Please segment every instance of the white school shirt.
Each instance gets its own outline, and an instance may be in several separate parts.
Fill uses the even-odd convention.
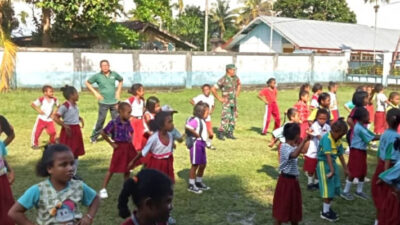
[[[378,93],[376,96],[376,111],[379,112],[385,112],[387,106],[386,101],[387,101],[387,97],[382,93]]]
[[[168,132],[169,141],[168,145],[164,145],[161,141],[159,137],[159,133],[158,131],[151,135],[142,151],[142,156],[144,157],[150,152],[152,152],[152,155],[154,158],[161,159],[169,158],[172,154],[173,150],[173,142],[174,144],[172,133]]]
[[[195,130],[200,136],[200,138],[197,138],[201,140],[201,139],[205,141],[208,140],[208,134],[206,124],[204,120],[196,117],[188,121],[185,127],[191,129]],[[202,125],[202,131],[200,134],[200,122]]]
[[[210,111],[211,111],[215,103],[214,98],[214,96],[210,94],[208,97],[203,94],[201,94],[197,96],[192,99],[194,102],[196,104],[201,101],[208,104],[209,106]],[[207,118],[206,117],[205,121],[211,121],[211,115],[209,114]]]
[[[68,101],[66,101],[60,106],[57,112],[57,115],[61,116],[63,119],[64,124],[69,125],[79,125],[80,121],[79,120],[79,110],[78,106],[73,104]]]
[[[145,118],[141,119],[143,120],[144,132],[144,133],[149,132],[150,132],[150,129],[145,120]],[[144,115],[146,115],[146,114],[150,116],[150,120],[153,120],[154,119],[154,115],[148,111],[145,111]]]
[[[54,106],[59,106],[59,102],[56,97],[50,98],[50,101],[46,100],[47,99],[43,96],[34,101],[33,104],[41,109],[45,114],[43,115],[39,114],[38,117],[40,119],[47,122],[51,122],[52,120],[51,116],[54,108]]]
[[[142,117],[143,115],[144,104],[144,100],[140,98],[136,98],[135,96],[131,96],[131,97],[124,101],[131,105],[132,110],[131,115],[131,116],[136,117]]]
[[[330,98],[330,110],[337,110],[338,108],[336,94],[332,92],[329,92]]]
[[[310,158],[317,158],[317,154],[319,142],[320,141],[317,136],[320,135],[321,137],[323,136],[331,130],[330,126],[326,123],[321,127],[318,122],[319,121],[315,121],[312,125],[311,128],[313,131],[312,135],[313,137],[311,141],[310,142],[309,147],[306,154],[305,155]]]

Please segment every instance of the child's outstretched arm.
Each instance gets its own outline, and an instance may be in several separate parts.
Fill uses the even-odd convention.
[[[257,96],[258,98],[266,104],[268,104],[269,103],[265,97],[266,96],[261,95],[261,94],[260,92]]]
[[[114,142],[109,138],[109,137],[104,131],[103,129],[101,132],[101,135],[106,142],[109,143],[110,146],[114,149],[115,149],[119,146]]]
[[[349,175],[349,173],[347,165],[343,156],[344,155],[340,155],[339,158],[342,165],[344,171],[345,177],[348,177]]]
[[[84,121],[82,117],[79,117],[79,121],[81,122],[81,128],[84,128]]]
[[[310,141],[309,136],[308,136],[304,139],[303,139],[299,146],[290,154],[290,158],[296,158],[301,154],[299,153],[304,153],[304,151],[308,149],[305,148],[306,143]]]
[[[15,176],[14,171],[10,166],[8,162],[4,159],[3,159],[5,166],[7,170],[7,177],[10,184],[11,185],[12,185],[15,179]]]
[[[140,151],[138,151],[136,157],[130,161],[128,165],[128,169],[134,168],[133,167],[139,159],[143,157],[142,152]]]
[[[45,113],[39,108],[41,107],[38,107],[33,101],[31,104],[31,107],[41,115],[45,115]]]
[[[53,118],[54,122],[55,122],[62,127],[64,127],[64,128],[66,132],[69,137],[71,136],[71,129],[69,125],[64,124],[64,123],[61,119],[60,120],[61,116],[57,114],[53,116]]]
[[[195,103],[193,99],[190,99],[189,103],[192,105],[195,105]]]
[[[17,202],[15,202],[13,206],[11,208],[8,213],[8,215],[16,224],[21,225],[36,225],[28,219],[25,214],[25,213],[27,210],[21,205]]]
[[[96,196],[93,200],[90,206],[89,206],[87,214],[81,219],[77,225],[89,225],[93,223],[93,219],[95,216],[98,210],[100,203],[99,196],[96,195]]]

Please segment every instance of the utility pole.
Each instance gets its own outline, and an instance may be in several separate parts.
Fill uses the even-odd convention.
[[[379,8],[378,1],[379,0],[375,0],[375,4],[376,3],[374,7],[375,13],[375,18],[374,35],[373,52],[373,64],[375,68],[376,62],[376,44],[377,28],[377,16]]]
[[[205,26],[204,41],[204,52],[207,52],[207,47],[208,31],[208,0],[205,0]]]

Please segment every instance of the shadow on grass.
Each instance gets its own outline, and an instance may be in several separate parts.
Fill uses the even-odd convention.
[[[263,165],[261,169],[257,170],[258,173],[265,173],[270,177],[274,179],[277,179],[279,175],[279,173],[277,169],[277,168],[274,167],[269,165]]]
[[[258,127],[252,127],[247,130],[254,132],[258,134],[261,134],[262,132],[262,128]]]

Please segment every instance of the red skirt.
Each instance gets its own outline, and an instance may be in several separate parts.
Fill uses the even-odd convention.
[[[385,130],[387,127],[386,121],[386,117],[385,112],[377,112],[375,113],[374,128],[374,133],[379,134],[383,134]]]
[[[292,222],[298,222],[302,220],[302,201],[301,192],[298,180],[295,178],[288,178],[280,175],[278,179],[277,185],[275,190],[273,202],[273,217],[278,221],[283,223]]]
[[[313,175],[315,173],[317,166],[318,160],[316,158],[312,158],[308,157],[305,155],[304,156],[304,162],[303,169],[306,173],[307,172],[311,175]]]
[[[109,172],[114,173],[125,173],[129,172],[132,168],[128,168],[128,165],[130,161],[134,159],[137,155],[137,153],[134,148],[132,144],[133,143],[125,142],[117,142],[118,147],[117,148],[113,150],[113,153],[109,169]],[[140,165],[140,161],[137,161],[133,168],[139,165]]]
[[[305,139],[307,137],[307,133],[305,132],[309,129],[309,125],[308,121],[302,121],[304,122],[300,124],[300,132],[301,130],[300,137],[301,139]]]
[[[150,158],[147,163],[146,168],[153,169],[155,169],[166,174],[175,184],[174,173],[173,162],[174,160],[172,154],[169,158],[161,159],[157,159],[153,157]]]
[[[331,110],[332,116],[333,114],[333,120],[332,118],[333,122],[332,124],[338,120],[339,116],[339,111],[337,110]]]
[[[366,176],[367,174],[367,154],[366,150],[361,150],[354,148],[350,148],[350,151],[348,165],[348,169],[351,177],[356,178],[362,178]]]
[[[379,160],[375,173],[372,178],[371,183],[371,192],[372,198],[374,202],[375,207],[378,213],[378,216],[382,209],[382,205],[387,195],[387,193],[391,191],[390,186],[389,186],[384,183],[376,184],[377,181],[380,173],[384,172],[384,161],[380,159]]]
[[[8,212],[14,203],[14,199],[7,176],[8,175],[1,175],[0,178],[0,212],[1,224],[4,225],[12,225],[16,224],[8,217]]]
[[[71,150],[76,158],[85,154],[83,139],[81,130],[80,125],[69,125],[71,129],[71,136],[69,137],[66,132],[64,126],[61,130],[59,139],[59,143],[62,144],[67,145]]]
[[[132,136],[132,142],[134,147],[136,151],[140,151],[144,146],[143,138],[144,128],[143,121],[142,119],[132,118],[131,117],[130,123],[131,121],[131,125],[134,131],[133,135]]]
[[[384,200],[382,206],[382,210],[378,215],[378,219],[379,225],[400,225],[400,200],[394,194],[393,195],[392,190],[387,193],[387,195]]]

